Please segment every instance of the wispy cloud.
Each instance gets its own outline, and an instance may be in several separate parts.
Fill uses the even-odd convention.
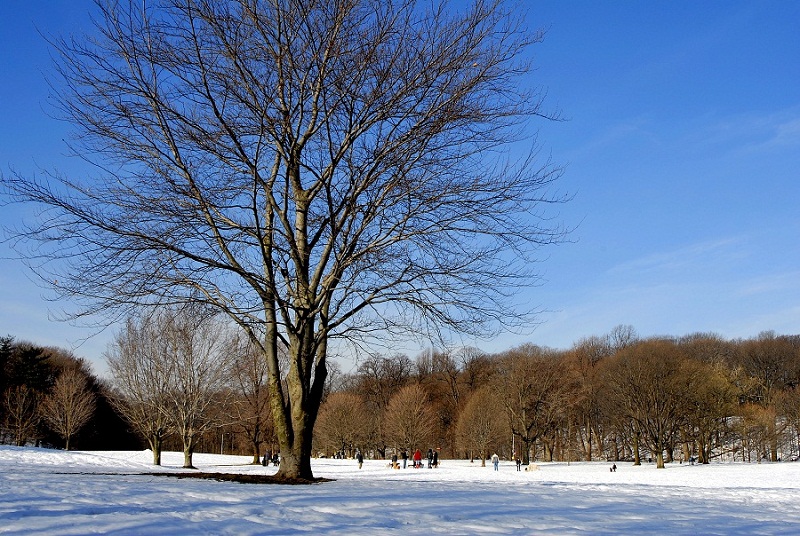
[[[728,262],[746,255],[742,247],[745,242],[744,237],[732,237],[712,241],[702,242],[688,245],[674,250],[655,253],[621,263],[611,268],[608,273],[611,277],[634,272],[641,274],[647,272],[664,272],[684,270],[699,265],[707,266],[711,263]]]
[[[696,141],[700,146],[726,146],[737,152],[750,153],[800,147],[800,106],[786,109],[764,114],[765,113],[748,112],[727,117],[723,119],[711,122],[707,128],[695,133]]]

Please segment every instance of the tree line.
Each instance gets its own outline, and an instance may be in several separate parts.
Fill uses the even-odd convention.
[[[607,335],[584,338],[565,351],[528,344],[492,355],[469,347],[450,352],[429,351],[412,360],[404,355],[370,357],[360,362],[356,373],[340,376],[321,408],[314,442],[319,454],[348,453],[357,448],[385,456],[388,451],[433,447],[441,449],[444,456],[485,460],[493,452],[528,463],[533,458],[549,461],[630,460],[637,464],[648,458],[661,467],[674,460],[706,463],[718,456],[746,461],[796,459],[800,453],[800,336],[779,336],[768,331],[748,340],[726,340],[714,334],[698,333],[683,337],[638,338],[632,327],[620,325]]]
[[[357,448],[378,458],[405,451],[437,449],[442,457],[485,461],[494,451],[509,459],[559,461],[652,460],[660,467],[675,460],[708,463],[717,456],[746,461],[796,459],[800,453],[800,337],[765,332],[752,339],[727,340],[712,334],[640,339],[631,326],[619,326],[606,335],[586,337],[564,351],[528,344],[492,354],[473,348],[424,352],[414,359],[404,354],[364,356],[350,374],[333,364],[312,439],[316,456],[353,456]],[[110,379],[102,381],[94,377],[84,361],[63,351],[2,339],[2,442],[20,445],[40,444],[71,448],[139,448],[140,442],[148,445],[158,466],[163,449],[184,451],[184,467],[192,467],[193,452],[221,452],[252,455],[255,464],[266,450],[278,450],[265,360],[243,335],[203,309],[166,309],[127,321],[107,350]]]

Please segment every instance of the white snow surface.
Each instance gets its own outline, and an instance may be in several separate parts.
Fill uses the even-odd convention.
[[[161,468],[152,465],[152,452],[77,452],[0,446],[0,534],[73,535],[100,534],[129,535],[163,535],[192,534],[235,535],[278,534],[285,535],[328,534],[351,535],[463,534],[800,534],[800,463],[714,463],[709,465],[671,464],[665,469],[617,462],[618,470],[610,473],[611,463],[538,463],[539,471],[517,472],[513,462],[501,462],[499,471],[464,460],[444,460],[438,469],[390,469],[385,461],[366,460],[361,471],[354,460],[313,459],[313,474],[336,481],[310,485],[244,484],[211,480],[167,478],[146,473],[184,471],[182,453],[164,452]],[[194,465],[202,472],[275,474],[277,468],[250,464],[251,457],[195,454]]]

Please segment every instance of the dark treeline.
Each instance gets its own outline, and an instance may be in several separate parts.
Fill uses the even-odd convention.
[[[90,368],[84,360],[63,349],[38,346],[27,342],[16,342],[11,335],[0,339],[0,444],[48,446],[62,448],[103,450],[137,449],[141,447],[138,437],[131,431],[127,423],[111,405],[107,388],[92,373]]]
[[[765,332],[751,339],[727,340],[713,334],[639,339],[632,327],[620,326],[607,335],[584,338],[565,351],[528,344],[491,355],[474,348],[425,352],[414,358],[402,354],[363,356],[354,373],[343,373],[333,365],[314,434],[314,453],[319,456],[353,456],[356,448],[376,458],[403,451],[437,449],[441,458],[469,458],[483,463],[494,452],[507,459],[555,461],[648,460],[658,464],[696,460],[702,464],[716,458],[749,461],[797,459],[800,454],[800,337]],[[110,381],[95,378],[84,361],[62,350],[15,342],[10,336],[0,340],[1,442],[11,444],[93,449],[138,449],[149,445],[158,464],[161,450],[183,450],[189,467],[193,451],[252,455],[254,464],[265,451],[278,449],[268,403],[265,365],[243,339],[207,319],[161,316],[125,326],[109,349]],[[89,405],[88,414],[73,427],[60,425],[66,412],[81,413],[63,401],[82,399]]]

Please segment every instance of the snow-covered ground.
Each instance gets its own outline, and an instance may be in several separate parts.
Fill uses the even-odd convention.
[[[282,534],[400,535],[423,534],[800,534],[800,463],[751,464],[731,463],[706,465],[672,464],[665,469],[617,462],[618,472],[609,472],[610,463],[539,464],[539,471],[517,472],[513,463],[503,462],[498,472],[467,461],[444,460],[440,469],[391,470],[384,462],[367,460],[360,471],[353,460],[313,460],[314,476],[333,478],[334,482],[304,486],[245,484],[207,480],[166,478],[145,473],[181,471],[182,454],[165,452],[161,469],[152,466],[151,452],[73,452],[0,446],[0,534],[72,535],[99,534],[132,535],[211,534],[215,535]],[[272,474],[277,469],[250,465],[248,457],[196,454],[193,461],[200,471]]]

